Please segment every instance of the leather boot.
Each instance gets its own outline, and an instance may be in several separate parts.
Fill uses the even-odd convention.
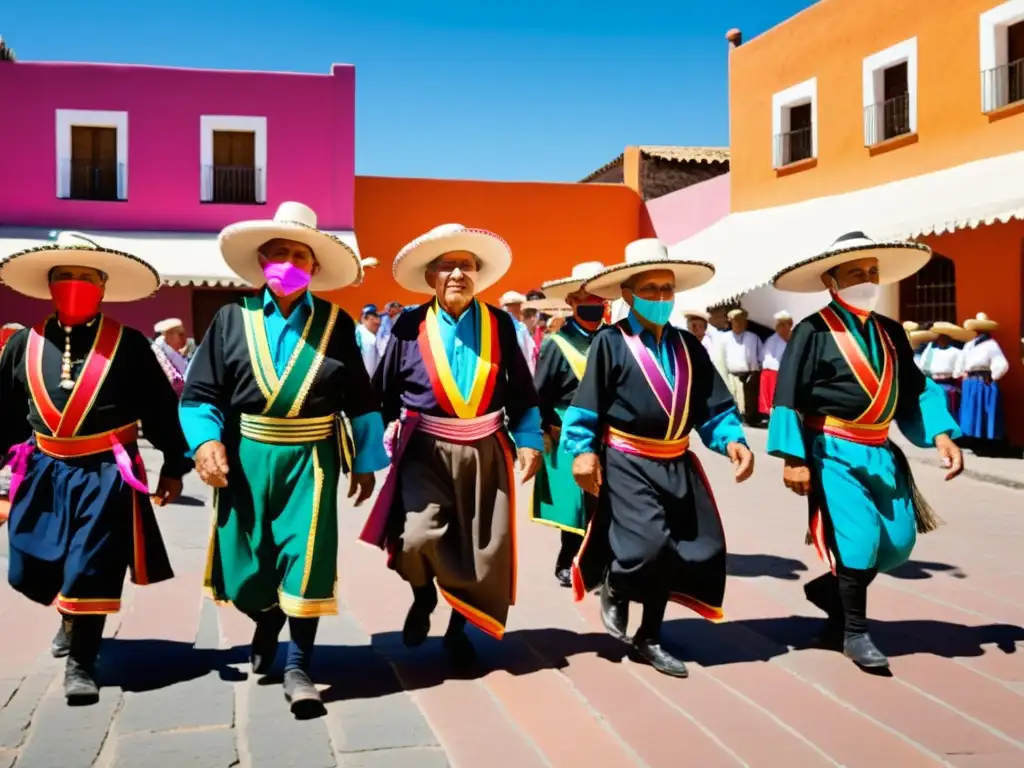
[[[660,673],[673,677],[684,678],[688,676],[688,671],[683,661],[676,658],[660,644],[661,629],[667,604],[667,598],[658,598],[645,602],[641,624],[633,640],[634,655],[651,666]]]
[[[72,619],[70,617],[62,616],[60,626],[51,643],[51,653],[53,657],[58,658],[67,657],[69,653],[71,644]]]
[[[571,579],[571,572],[570,568],[561,568],[556,570],[556,579],[560,586],[564,588],[571,588],[572,584]]]
[[[95,679],[96,675],[94,665],[87,665],[80,662],[73,657],[69,655],[66,661],[64,683],[64,693],[69,706],[84,706],[94,704],[99,701],[99,688]]]
[[[457,666],[467,666],[476,661],[477,655],[476,650],[466,633],[466,618],[460,613],[453,611],[443,641],[443,645],[453,664]]]
[[[629,602],[614,596],[606,579],[602,586],[600,595],[601,615],[602,622],[608,632],[617,639],[628,642]]]
[[[289,703],[292,714],[298,719],[311,719],[325,714],[325,708],[322,702],[320,694],[306,671],[297,667],[284,671],[283,687],[285,698]]]
[[[96,703],[99,699],[99,687],[96,681],[96,663],[102,641],[102,634],[106,617],[102,615],[83,615],[73,619],[73,626],[65,669],[64,692],[68,704],[72,706],[82,706]]]
[[[437,604],[438,599],[435,585],[431,582],[424,586],[413,588],[414,600],[407,614],[403,628],[403,644],[410,648],[422,645],[429,635],[431,615]]]
[[[254,674],[264,675],[269,672],[275,660],[279,644],[279,636],[287,620],[286,616],[278,605],[271,609],[255,616],[256,625],[251,643],[250,662]]]
[[[865,633],[846,633],[843,646],[844,655],[851,659],[857,666],[869,670],[883,670],[889,668],[889,660],[874,644],[869,634]]]

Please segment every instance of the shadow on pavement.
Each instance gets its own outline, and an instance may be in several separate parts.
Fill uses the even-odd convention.
[[[911,560],[898,568],[885,574],[903,580],[917,580],[933,578],[936,573],[947,573],[952,577],[958,579],[966,579],[967,575],[959,566],[943,563]]]
[[[743,578],[771,577],[786,580],[799,580],[801,573],[808,571],[806,564],[795,559],[766,554],[749,554],[727,553],[727,575]]]
[[[167,506],[203,507],[207,505],[207,501],[191,496],[182,494],[173,503]]]
[[[212,671],[216,671],[223,681],[236,682],[246,679],[246,673],[235,669],[229,665],[244,663],[248,657],[248,647],[237,647],[229,650],[197,649],[190,643],[161,640],[129,640],[116,638],[105,639],[101,651],[100,672],[103,685],[119,687],[126,691],[135,692],[151,691],[203,677]]]

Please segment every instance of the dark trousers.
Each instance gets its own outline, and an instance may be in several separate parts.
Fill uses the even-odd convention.
[[[584,538],[580,535],[571,531],[561,530],[561,545],[560,550],[556,559],[555,569],[556,573],[571,567],[573,560],[579,551]]]

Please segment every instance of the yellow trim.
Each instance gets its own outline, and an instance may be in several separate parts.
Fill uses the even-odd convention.
[[[318,617],[338,614],[338,602],[336,594],[328,598],[314,599],[296,597],[285,593],[282,590],[279,594],[279,604],[282,611],[288,616],[299,618]]]
[[[207,595],[216,602],[220,602],[215,593],[213,587],[213,571],[219,512],[219,489],[214,488],[212,498],[212,517],[208,542],[206,564],[204,572],[203,588]]]
[[[840,428],[846,428],[869,431],[887,431],[890,427],[891,423],[891,419],[882,423],[872,424],[863,424],[853,421],[849,421],[831,416],[824,416],[822,425]]]
[[[324,485],[324,473],[319,458],[318,448],[314,446],[312,452],[314,479],[314,487],[312,503],[312,513],[304,563],[303,577],[300,589],[302,596],[306,593],[314,558],[319,511]]]
[[[678,422],[678,425],[674,435],[668,434],[671,427],[672,419],[671,414],[669,420],[669,428],[666,432],[666,438],[677,440],[683,439],[684,432],[688,421],[694,373],[692,367],[692,360],[687,345],[683,339],[679,337],[678,342],[686,359],[686,363],[689,380],[687,383],[682,414]],[[675,374],[677,387],[679,384],[678,377],[679,379],[680,372],[676,369]]]
[[[290,375],[299,356],[307,342],[308,335],[316,313],[314,306],[310,312],[300,337],[288,361],[281,377],[277,377],[269,347],[269,342],[266,334],[265,321],[261,314],[261,321],[257,329],[257,343],[260,349],[261,358],[265,355],[270,362],[269,374],[273,376],[273,392],[264,409],[264,413],[269,411],[283,389],[283,384]]]
[[[577,379],[581,381],[585,372],[587,357],[580,352],[565,338],[559,332],[550,336],[552,342],[556,344],[565,358]]]
[[[293,404],[287,415],[292,418],[297,417],[303,406],[314,381],[322,366],[326,355],[326,349],[333,333],[340,308],[332,304],[330,314],[325,326],[320,343],[313,361],[310,365],[305,377]]]
[[[73,436],[77,436],[79,431],[91,412],[97,398],[108,375],[112,367],[123,336],[124,326],[120,325],[114,345],[110,355],[110,359],[104,367],[98,381],[95,386],[90,400],[87,406],[82,412],[80,419],[73,432]],[[102,315],[100,325],[97,329],[95,344],[99,340],[101,331],[106,320]],[[85,361],[88,363],[92,355]],[[68,403],[72,400],[69,398]]]
[[[258,350],[255,329],[255,311],[243,305],[243,326],[250,358],[250,364],[259,389],[265,400],[269,401],[272,395],[272,387],[266,373],[262,367]],[[270,371],[273,372],[273,366]]]
[[[240,418],[240,432],[243,437],[267,444],[294,444],[311,443],[330,438],[335,435],[336,423],[336,415],[307,418],[277,418],[243,413]]]
[[[489,308],[477,302],[477,309],[479,321],[480,351],[477,360],[473,383],[468,401],[464,398],[454,378],[441,336],[435,305],[431,305],[426,317],[426,327],[437,374],[458,418],[476,418],[482,400],[492,364],[491,333],[491,317]]]

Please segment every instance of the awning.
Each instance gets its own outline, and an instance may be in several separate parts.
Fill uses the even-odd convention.
[[[849,193],[812,199],[793,204],[731,214],[706,229],[670,247],[672,257],[709,261],[716,266],[716,276],[705,286],[678,295],[687,306],[712,306],[737,298],[754,289],[766,285],[778,271],[822,252],[840,235],[858,229],[874,239],[900,238],[909,239],[1024,218],[1024,152],[1017,152]]]
[[[175,286],[245,287],[247,283],[235,275],[224,262],[217,244],[217,235],[210,233],[156,232],[106,232],[75,229],[100,244],[135,255],[147,261],[160,273],[164,285]],[[54,229],[0,228],[0,256],[50,243],[55,235]],[[351,230],[330,232],[359,253],[355,234]]]

